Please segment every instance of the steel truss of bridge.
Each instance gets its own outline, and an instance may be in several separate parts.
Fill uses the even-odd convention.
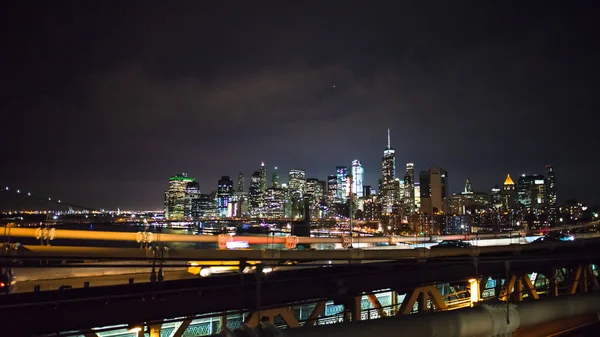
[[[518,302],[525,299],[532,299],[584,292],[598,288],[597,264],[600,251],[600,240],[591,239],[573,243],[526,245],[527,249],[450,249],[447,254],[439,253],[394,259],[389,256],[383,262],[361,263],[368,259],[367,251],[352,258],[353,250],[341,251],[347,255],[329,256],[338,259],[347,259],[353,263],[345,265],[327,265],[304,269],[280,270],[274,273],[236,274],[204,278],[153,283],[15,294],[0,297],[0,327],[16,330],[10,336],[45,334],[77,330],[90,334],[89,328],[122,324],[141,324],[159,331],[164,319],[186,317],[188,321],[201,314],[235,311],[247,312],[245,319],[251,326],[265,315],[270,321],[293,327],[310,324],[323,318],[323,306],[328,302],[343,306],[342,321],[359,321],[363,319],[364,298],[371,303],[371,308],[380,316],[402,315],[417,312],[446,310],[477,302],[488,297]],[[283,257],[273,256],[272,261],[293,258],[302,262],[302,255],[311,260],[324,258],[320,251],[281,251],[281,254],[296,254]],[[451,299],[440,291],[440,284],[466,287],[469,301],[458,295]],[[290,307],[312,305],[315,309],[305,320],[294,315]],[[375,295],[386,288],[393,292],[389,305],[382,305]],[[496,281],[492,290],[482,285],[490,280]],[[56,255],[45,257],[34,253],[35,258],[62,259]],[[405,294],[404,301],[398,301],[398,294]],[[532,281],[532,273],[539,275]],[[190,256],[191,261],[199,256]],[[36,324],[30,324],[33,317]]]

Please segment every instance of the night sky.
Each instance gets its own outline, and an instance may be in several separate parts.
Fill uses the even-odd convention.
[[[243,172],[247,178],[265,161],[269,176],[276,164],[284,181],[290,168],[305,168],[308,176],[324,179],[339,165],[350,165],[352,159],[362,160],[368,184],[377,185],[388,126],[397,157],[397,170],[403,177],[405,162],[414,162],[417,172],[436,165],[448,169],[451,192],[461,191],[466,177],[472,178],[474,190],[488,192],[494,184],[501,185],[507,173],[544,173],[544,164],[555,165],[559,203],[575,197],[590,204],[599,203],[598,97],[600,66],[595,1],[532,1],[213,1],[3,1],[1,5],[0,92],[2,157],[0,183],[90,207],[161,209],[169,175],[184,171],[199,180],[203,194],[216,189],[218,177]]]

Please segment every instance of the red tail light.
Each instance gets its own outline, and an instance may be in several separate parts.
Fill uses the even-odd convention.
[[[6,285],[2,282],[0,282],[0,288],[5,286]]]

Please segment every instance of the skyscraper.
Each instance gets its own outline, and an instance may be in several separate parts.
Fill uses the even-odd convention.
[[[517,191],[519,206],[522,210],[531,211],[535,210],[541,212],[545,210],[546,206],[546,181],[544,176],[539,174],[528,175],[523,174],[519,178],[517,186]]]
[[[288,186],[292,197],[296,199],[299,199],[303,197],[306,181],[306,175],[304,170],[298,169],[291,169],[289,172]]]
[[[325,186],[325,182],[315,178],[310,178],[306,180],[305,193],[304,197],[309,199],[310,215],[313,218],[321,217],[320,204],[324,199]]]
[[[280,178],[279,174],[277,170],[278,169],[275,165],[274,170],[274,171],[272,175],[272,187],[275,188],[281,188]]]
[[[245,182],[244,184],[244,176],[242,172],[241,171],[238,175],[237,186],[236,192],[242,192],[246,191],[244,189]]]
[[[421,192],[420,183],[421,182],[415,182],[414,185],[414,208],[416,211],[420,210],[421,204],[421,195],[420,190]]]
[[[414,168],[414,163],[406,163],[406,172],[404,180],[405,190],[404,197],[408,200],[404,200],[406,204],[410,205],[410,212],[414,211],[415,207],[415,189]]]
[[[280,218],[284,217],[285,205],[285,189],[272,187],[268,188],[265,194],[265,216],[275,218]]]
[[[252,216],[261,216],[263,211],[264,199],[264,195],[261,189],[261,171],[257,171],[252,174],[250,182],[249,193],[249,211]]]
[[[497,186],[499,185],[495,185],[491,190],[490,199],[490,207],[493,211],[498,212],[501,210],[503,202],[502,203],[502,198],[501,189]]]
[[[556,191],[555,178],[553,166],[549,165],[546,165],[547,181],[546,179],[547,185],[547,204],[548,212],[550,216],[550,221],[554,221],[557,213],[557,196]]]
[[[193,217],[195,218],[199,216],[199,208],[200,188],[199,183],[195,181],[189,181],[186,186],[186,199],[184,207],[184,215],[187,217]]]
[[[442,215],[447,213],[448,209],[448,203],[447,172],[440,168],[432,168],[428,171],[424,171],[420,172],[420,182],[421,204],[421,212],[425,214],[436,215]]]
[[[347,181],[348,171],[347,167],[343,166],[336,166],[336,175],[337,179],[336,186],[336,201],[339,203],[344,203],[349,190],[348,191]]]
[[[364,169],[361,164],[359,160],[353,160],[352,163],[352,174],[353,178],[352,183],[352,193],[356,194],[357,197],[363,197],[363,187],[364,173]]]
[[[233,215],[233,211],[231,203],[233,194],[233,180],[228,176],[222,176],[220,180],[218,180],[217,201],[218,217],[230,217]]]
[[[384,151],[384,154],[382,158],[382,177],[381,184],[380,193],[382,197],[383,209],[384,214],[390,214],[392,210],[392,205],[396,202],[394,193],[395,189],[395,150],[391,146],[391,142],[390,129],[388,129],[387,136],[387,146]]]
[[[337,176],[335,175],[329,175],[327,181],[327,202],[329,206],[333,205],[336,201],[337,197]]]
[[[186,173],[183,173],[170,177],[168,187],[165,193],[165,199],[164,210],[166,219],[181,219],[185,216],[188,216],[185,211],[191,212],[191,203],[186,208],[186,201],[192,200],[186,195],[188,183],[196,181],[194,180],[196,179],[188,177]]]
[[[510,211],[516,209],[516,187],[514,183],[509,174],[508,173],[503,185],[503,207],[504,211]]]
[[[447,183],[447,172],[440,168],[430,168],[430,188],[431,198],[432,214],[447,214],[447,200],[448,196]]]
[[[431,199],[430,182],[429,171],[421,171],[419,175],[420,187],[420,209],[421,213],[426,214],[431,214]]]
[[[267,187],[267,171],[264,162],[261,162],[261,166],[259,171],[260,173],[260,189],[263,193],[266,191]]]
[[[466,178],[465,184],[464,193],[473,193],[472,184],[470,178]]]

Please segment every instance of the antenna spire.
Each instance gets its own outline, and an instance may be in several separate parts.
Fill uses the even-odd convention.
[[[388,127],[387,134],[387,148],[390,149],[391,147],[390,133],[390,129]]]

